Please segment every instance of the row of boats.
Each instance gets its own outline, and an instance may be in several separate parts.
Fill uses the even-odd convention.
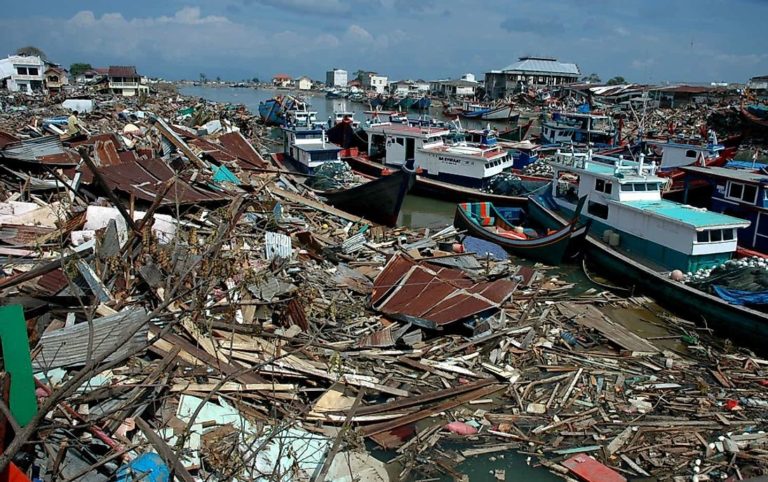
[[[359,124],[346,114],[332,127],[311,122],[311,116],[299,109],[283,127],[283,149],[272,157],[281,168],[293,169],[310,179],[325,162],[346,163],[364,178],[358,185],[319,193],[333,205],[377,222],[394,225],[404,197],[408,191],[458,202],[454,225],[471,235],[498,244],[514,254],[555,265],[581,253],[591,265],[620,281],[619,285],[645,291],[667,307],[713,326],[727,329],[730,335],[754,342],[768,340],[768,323],[761,299],[768,303],[768,293],[739,293],[712,282],[703,287],[690,282],[691,274],[725,269],[732,257],[764,251],[768,236],[768,175],[755,167],[731,162],[739,142],[731,138],[720,144],[712,131],[706,139],[644,139],[628,146],[619,146],[609,117],[591,113],[561,113],[548,124],[584,135],[578,143],[572,135],[565,146],[547,135],[548,122],[542,123],[541,143],[500,141],[490,129],[473,131],[462,129],[459,124],[441,125],[415,118],[395,122],[377,115]],[[526,175],[526,166],[547,162],[549,175]],[[488,188],[501,177],[512,187],[506,193]],[[710,205],[697,207],[687,204],[699,194]]]

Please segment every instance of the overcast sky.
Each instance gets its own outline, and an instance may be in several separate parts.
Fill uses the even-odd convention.
[[[88,62],[95,66],[134,64],[142,74],[176,79],[197,78],[200,74],[234,80],[255,77],[268,79],[277,72],[322,79],[327,68],[375,70],[392,78],[432,79],[454,77],[468,71],[480,76],[487,70],[500,69],[526,54],[547,55],[578,64],[583,74],[596,72],[605,80],[617,74],[636,82],[689,81],[721,81],[744,82],[751,76],[768,74],[768,0],[647,0],[643,1],[589,0],[210,0],[204,3],[190,0],[38,0],[8,2],[0,19],[0,43],[9,54],[19,47],[31,44],[45,51],[50,59],[68,67],[72,62]]]

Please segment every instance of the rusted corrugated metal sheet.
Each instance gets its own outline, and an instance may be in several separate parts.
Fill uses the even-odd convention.
[[[435,328],[474,317],[491,315],[510,296],[517,286],[517,282],[509,280],[475,283],[461,271],[447,268],[435,269],[426,263],[422,264],[405,255],[397,255],[391,259],[374,283],[372,298],[372,307],[396,318],[404,319],[429,328]]]
[[[96,165],[101,166],[106,166],[122,164],[122,160],[120,157],[115,144],[112,140],[107,140],[105,141],[96,141],[94,145],[94,154],[96,161]]]
[[[175,176],[175,172],[160,159],[140,159],[135,163],[129,163],[100,167],[99,172],[104,178],[110,188],[127,194],[131,194],[140,199],[150,202],[154,200],[163,183]],[[228,199],[227,195],[197,185],[193,186],[181,179],[177,179],[174,185],[167,194],[163,204],[181,204],[181,205],[220,201]]]
[[[29,162],[37,162],[46,164],[61,165],[76,165],[80,160],[80,156],[73,151],[65,149],[58,136],[44,136],[39,138],[23,140],[6,144],[0,151],[0,157]]]
[[[93,145],[98,141],[104,142],[108,141],[112,141],[115,146],[118,150],[123,148],[123,145],[116,133],[113,132],[109,133],[105,133],[93,135],[90,136],[86,139],[74,142],[69,143],[70,146],[74,148],[81,146]]]
[[[0,229],[0,242],[15,246],[28,246],[34,244],[39,237],[55,231],[55,229],[51,227],[4,224]]]
[[[265,168],[267,164],[262,157],[245,138],[240,132],[233,132],[221,135],[218,140],[225,150],[235,155],[238,159],[240,166],[244,169],[255,168]]]
[[[63,270],[57,269],[38,277],[36,284],[42,289],[43,294],[54,295],[69,285],[68,279]]]
[[[582,480],[586,482],[626,482],[627,479],[617,472],[599,462],[593,458],[585,454],[578,454],[560,463],[567,468]]]
[[[15,136],[14,135],[4,131],[0,131],[0,149],[11,143],[19,141],[19,138]]]

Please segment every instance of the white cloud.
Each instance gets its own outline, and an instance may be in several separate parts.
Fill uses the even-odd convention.
[[[372,34],[362,27],[358,25],[354,24],[349,26],[344,36],[350,41],[355,42],[370,43],[374,42],[374,38]]]

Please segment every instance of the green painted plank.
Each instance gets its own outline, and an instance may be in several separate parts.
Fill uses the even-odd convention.
[[[37,411],[37,403],[26,322],[21,304],[20,305],[0,306],[0,342],[5,369],[10,375],[10,411],[20,426],[25,426],[33,418]]]

